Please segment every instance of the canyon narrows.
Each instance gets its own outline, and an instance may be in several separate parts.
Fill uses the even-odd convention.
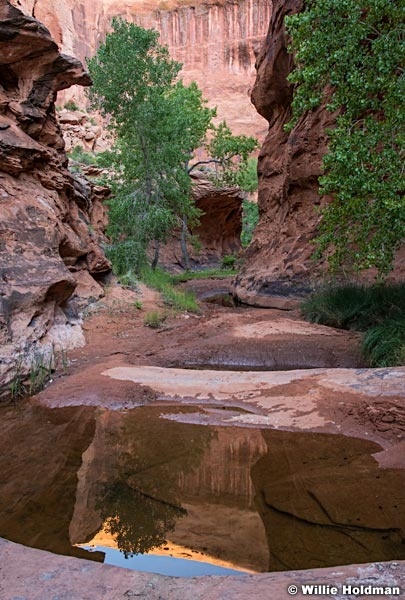
[[[316,229],[317,180],[331,116],[322,109],[302,119],[289,135],[282,129],[290,114],[291,88],[286,78],[292,66],[283,25],[284,16],[302,8],[302,2],[253,0],[172,3],[54,0],[51,11],[44,0],[0,0],[0,344],[0,392],[8,393],[15,379],[30,386],[29,372],[44,368],[55,352],[62,353],[63,364],[48,367],[54,381],[32,397],[1,403],[0,516],[0,595],[4,600],[58,598],[91,600],[142,597],[152,600],[288,598],[306,584],[319,585],[319,597],[352,598],[347,589],[383,589],[367,597],[398,598],[405,589],[404,456],[405,406],[405,367],[368,368],[360,352],[361,334],[303,321],[298,301],[312,286],[310,243]],[[91,83],[82,61],[104,35],[112,15],[121,15],[144,25],[157,26],[174,57],[185,62],[184,77],[198,79],[211,102],[217,103],[236,131],[263,134],[267,128],[246,102],[256,56],[258,74],[253,90],[254,103],[270,127],[259,157],[260,221],[236,281],[215,279],[188,281],[182,287],[197,294],[200,312],[175,311],[158,293],[139,283],[132,290],[111,280],[111,265],[104,252],[109,189],[70,172],[55,104],[58,91],[66,98],[84,98],[77,90]],[[212,255],[238,251],[240,197],[217,195],[221,210],[202,221],[204,243]],[[169,558],[169,578],[151,564]],[[158,328],[150,326],[149,315],[162,315]],[[129,569],[99,564],[110,560]],[[192,562],[208,570],[191,571]]]

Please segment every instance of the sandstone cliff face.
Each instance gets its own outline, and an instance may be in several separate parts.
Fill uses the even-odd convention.
[[[269,122],[269,130],[260,152],[258,165],[259,181],[259,209],[260,219],[252,243],[246,253],[245,265],[235,283],[235,292],[242,301],[255,305],[286,308],[295,304],[287,299],[289,295],[299,296],[309,291],[314,280],[325,274],[326,264],[315,265],[311,258],[314,248],[310,241],[316,236],[319,219],[318,207],[329,200],[318,196],[318,178],[321,173],[322,158],[327,151],[327,138],[325,131],[333,126],[335,116],[322,106],[310,113],[305,113],[290,133],[284,132],[284,125],[289,122],[291,115],[292,87],[286,79],[293,67],[293,58],[287,52],[287,40],[284,25],[284,16],[300,12],[304,5],[304,0],[273,0],[272,16],[267,37],[256,62],[257,76],[252,92],[252,100],[258,111]],[[405,270],[405,248],[397,254],[393,278],[403,277]],[[376,273],[363,273],[363,279],[371,279]]]
[[[318,178],[321,172],[321,162],[327,148],[325,129],[333,125],[333,115],[322,108],[304,116],[289,134],[282,129],[291,116],[292,87],[286,79],[293,66],[292,56],[287,53],[287,41],[284,26],[284,16],[302,11],[303,0],[274,0],[272,17],[267,37],[257,61],[257,78],[252,93],[252,99],[257,109],[269,122],[269,130],[259,156],[259,202],[260,220],[252,243],[247,252],[245,267],[236,282],[235,291],[241,299],[249,303],[271,306],[275,303],[274,297],[288,295],[293,287],[295,292],[304,290],[311,279],[314,266],[310,258],[313,248],[310,242],[315,235],[319,217],[313,206],[320,204],[318,193]]]
[[[109,28],[112,16],[120,16],[145,27],[157,29],[161,34],[161,43],[168,46],[172,57],[184,64],[182,76],[186,82],[196,80],[212,106],[217,105],[219,119],[226,119],[236,133],[247,133],[263,139],[266,131],[266,123],[257,113],[250,101],[249,92],[255,77],[255,58],[264,39],[271,13],[271,2],[267,0],[175,0],[171,1],[145,0],[54,0],[51,7],[48,0],[12,0],[23,7],[26,13],[35,16],[49,28],[54,38],[64,51],[82,60],[93,55]],[[84,95],[77,90],[67,92],[65,98],[79,97],[79,102],[84,102]]]
[[[93,298],[102,295],[102,289],[93,278],[109,272],[110,266],[99,245],[105,220],[102,202],[107,190],[93,187],[83,179],[74,178],[68,170],[62,135],[56,119],[54,102],[57,92],[74,84],[89,85],[91,80],[79,61],[59,52],[47,29],[34,18],[28,17],[5,0],[0,0],[0,296],[0,395],[8,389],[13,378],[23,379],[34,363],[42,362],[44,356],[49,360],[53,347],[65,348],[84,341],[77,317],[77,305],[82,291]],[[76,289],[76,300],[71,299]]]

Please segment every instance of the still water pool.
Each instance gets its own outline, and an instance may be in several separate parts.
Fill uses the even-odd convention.
[[[183,576],[313,568],[381,560],[405,559],[405,471],[398,469],[381,469],[373,455],[382,449],[375,443],[348,437],[317,433],[304,433],[237,427],[214,427],[187,424],[173,420],[173,413],[196,412],[196,407],[168,408],[151,406],[120,412],[87,407],[46,408],[26,402],[0,409],[0,536],[28,546],[140,570]],[[172,419],[163,418],[169,412]]]

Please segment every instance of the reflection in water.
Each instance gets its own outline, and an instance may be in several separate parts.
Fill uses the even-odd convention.
[[[88,553],[74,545],[90,543],[100,547],[118,547],[125,556],[146,552],[200,560],[251,571],[282,570],[405,558],[404,532],[405,528],[405,471],[398,469],[380,469],[371,455],[381,449],[376,444],[344,436],[224,427],[211,428],[200,425],[190,425],[160,418],[163,407],[144,407],[125,412],[103,411],[87,407],[52,409],[33,406],[28,402],[0,409],[0,535],[14,541],[43,549],[103,561],[105,551]],[[181,412],[195,412],[195,407],[182,407]]]
[[[99,509],[100,516],[104,521],[104,532],[111,534],[119,550],[127,557],[134,554],[146,553],[156,547],[163,545],[166,541],[166,535],[175,528],[176,520],[188,512],[181,507],[176,506],[156,498],[152,498],[122,482],[116,482],[103,488],[101,496],[96,505]]]
[[[82,454],[93,437],[95,429],[94,408],[63,408],[55,410],[39,407],[33,407],[26,401],[14,406],[4,407],[0,410],[0,536],[15,542],[62,554],[68,554],[80,557],[88,556],[81,548],[72,548],[68,535],[69,524],[73,514],[77,484],[77,472],[82,462]],[[103,556],[99,553],[90,556],[92,560],[102,561]]]
[[[70,528],[72,542],[80,544],[89,543],[101,546],[112,545],[128,555],[140,552],[147,552],[162,545],[168,537],[175,544],[202,552],[212,560],[225,559],[237,567],[260,572],[266,568],[268,557],[263,525],[253,505],[253,489],[250,477],[250,467],[267,449],[259,431],[225,428],[219,430],[203,426],[192,426],[160,418],[161,407],[147,407],[125,413],[106,412],[99,418],[93,442],[83,457],[83,466],[80,472],[75,514]],[[99,523],[94,523],[94,513],[99,515]],[[93,523],[91,528],[86,527],[86,523]]]
[[[242,575],[247,573],[246,571],[238,570],[221,565],[199,560],[187,559],[177,557],[152,554],[141,554],[128,556],[117,550],[102,546],[91,547],[87,546],[88,552],[102,552],[105,556],[104,563],[134,570],[178,577],[192,577],[210,575]]]
[[[363,440],[343,436],[309,433],[296,433],[266,430],[261,432],[268,445],[268,452],[252,467],[252,478],[256,490],[258,507],[266,529],[270,553],[269,571],[303,569],[397,559],[405,559],[405,471],[400,469],[380,469],[372,454],[381,449],[377,444]]]
[[[165,543],[167,533],[174,529],[177,519],[188,513],[181,505],[181,491],[178,485],[179,474],[184,475],[198,467],[210,442],[215,436],[215,432],[205,427],[192,428],[188,431],[182,430],[176,422],[168,425],[159,416],[161,409],[139,409],[123,415],[118,413],[106,413],[100,423],[97,444],[104,456],[108,456],[108,472],[104,474],[101,486],[99,477],[96,478],[99,483],[95,501],[95,507],[100,516],[105,532],[112,535],[119,550],[127,554],[145,553]],[[97,469],[96,464],[92,476],[94,482]]]

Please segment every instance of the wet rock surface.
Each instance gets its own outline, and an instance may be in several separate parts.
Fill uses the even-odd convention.
[[[251,335],[264,353],[276,335],[281,348],[291,334],[310,345],[313,337],[321,349],[333,338],[343,357],[358,349],[358,339],[350,334],[305,323],[297,313],[252,308],[232,309],[202,302],[201,315],[168,314],[162,329],[154,330],[144,326],[144,315],[151,310],[166,310],[158,295],[143,288],[133,293],[112,286],[107,297],[97,303],[85,324],[87,347],[70,352],[68,374],[58,378],[32,401],[33,411],[81,410],[81,427],[94,427],[93,415],[98,414],[96,432],[83,457],[78,476],[75,511],[64,509],[70,520],[69,534],[77,541],[83,524],[89,538],[100,528],[100,515],[94,511],[99,482],[117,481],[116,474],[121,470],[130,497],[140,492],[176,507],[179,501],[189,514],[177,527],[176,542],[184,545],[188,535],[184,527],[193,518],[193,531],[216,528],[209,515],[221,517],[221,525],[236,514],[233,502],[222,506],[217,498],[215,510],[203,510],[208,488],[226,494],[226,489],[250,490],[259,502],[261,521],[268,538],[270,569],[291,568],[290,572],[183,580],[139,573],[49,555],[44,569],[40,551],[2,543],[2,565],[25,555],[24,572],[29,580],[39,581],[36,592],[46,598],[49,572],[54,586],[75,597],[77,586],[84,586],[89,599],[92,593],[114,598],[129,592],[159,598],[206,598],[289,597],[286,589],[289,584],[315,583],[341,585],[343,581],[381,585],[402,585],[403,562],[340,566],[328,569],[295,571],[302,568],[300,546],[308,546],[314,567],[323,566],[325,543],[337,562],[346,562],[340,541],[344,539],[351,549],[347,556],[349,561],[387,560],[394,548],[395,556],[401,559],[402,514],[403,443],[404,369],[324,368],[283,371],[231,371],[170,368],[170,362],[186,360],[192,351],[196,357],[216,348],[219,334],[229,356],[238,354]],[[165,457],[183,456],[176,427],[189,427],[195,450],[202,431],[220,427],[218,441],[208,441],[213,450],[193,473],[179,478],[167,490],[149,480],[149,468],[131,471],[124,463],[130,446],[114,437],[120,431],[130,435],[132,452],[140,456],[136,448],[146,430],[136,412],[143,410],[164,416],[153,429],[160,445],[166,446]],[[256,440],[260,428],[260,442],[252,454],[250,487],[245,485],[241,470],[233,477],[233,461],[240,452],[249,455],[243,439]],[[243,536],[258,535],[249,512],[243,512]],[[150,460],[165,481],[171,481],[157,455]],[[64,453],[61,436],[56,436],[53,456],[57,462]],[[227,451],[219,449],[228,432],[239,431]],[[19,580],[8,585],[14,596],[23,590]],[[174,428],[172,438],[164,436],[165,423]],[[191,500],[190,491],[200,489],[200,501]],[[330,534],[334,544],[325,542],[320,531]],[[120,419],[126,415],[130,428],[120,426]],[[210,286],[197,284],[205,294]],[[43,470],[52,480],[52,468]],[[135,300],[142,301],[142,309],[136,308]],[[232,452],[224,461],[221,452]],[[229,460],[229,470],[220,467]],[[69,519],[63,518],[65,533]],[[274,531],[282,531],[275,542]],[[336,597],[349,598],[347,593]]]
[[[154,600],[182,600],[187,599],[216,600],[230,598],[234,600],[245,600],[249,598],[264,598],[269,596],[283,599],[292,598],[287,591],[288,586],[301,586],[307,583],[338,587],[339,592],[335,597],[349,600],[354,595],[340,592],[344,586],[382,586],[389,590],[398,587],[404,590],[405,580],[404,562],[374,563],[344,567],[235,577],[203,577],[184,579],[127,571],[119,568],[76,559],[69,557],[61,557],[2,540],[0,544],[0,553],[2,565],[2,593],[5,600],[27,596],[32,600],[40,600],[58,595],[73,600],[98,600],[102,597],[111,600],[139,597]],[[387,592],[384,597],[393,600],[397,600],[399,594]],[[381,594],[368,594],[371,599],[381,598]],[[300,592],[296,597],[303,597]],[[18,563],[18,572],[15,570]],[[326,597],[331,594],[322,594]]]

